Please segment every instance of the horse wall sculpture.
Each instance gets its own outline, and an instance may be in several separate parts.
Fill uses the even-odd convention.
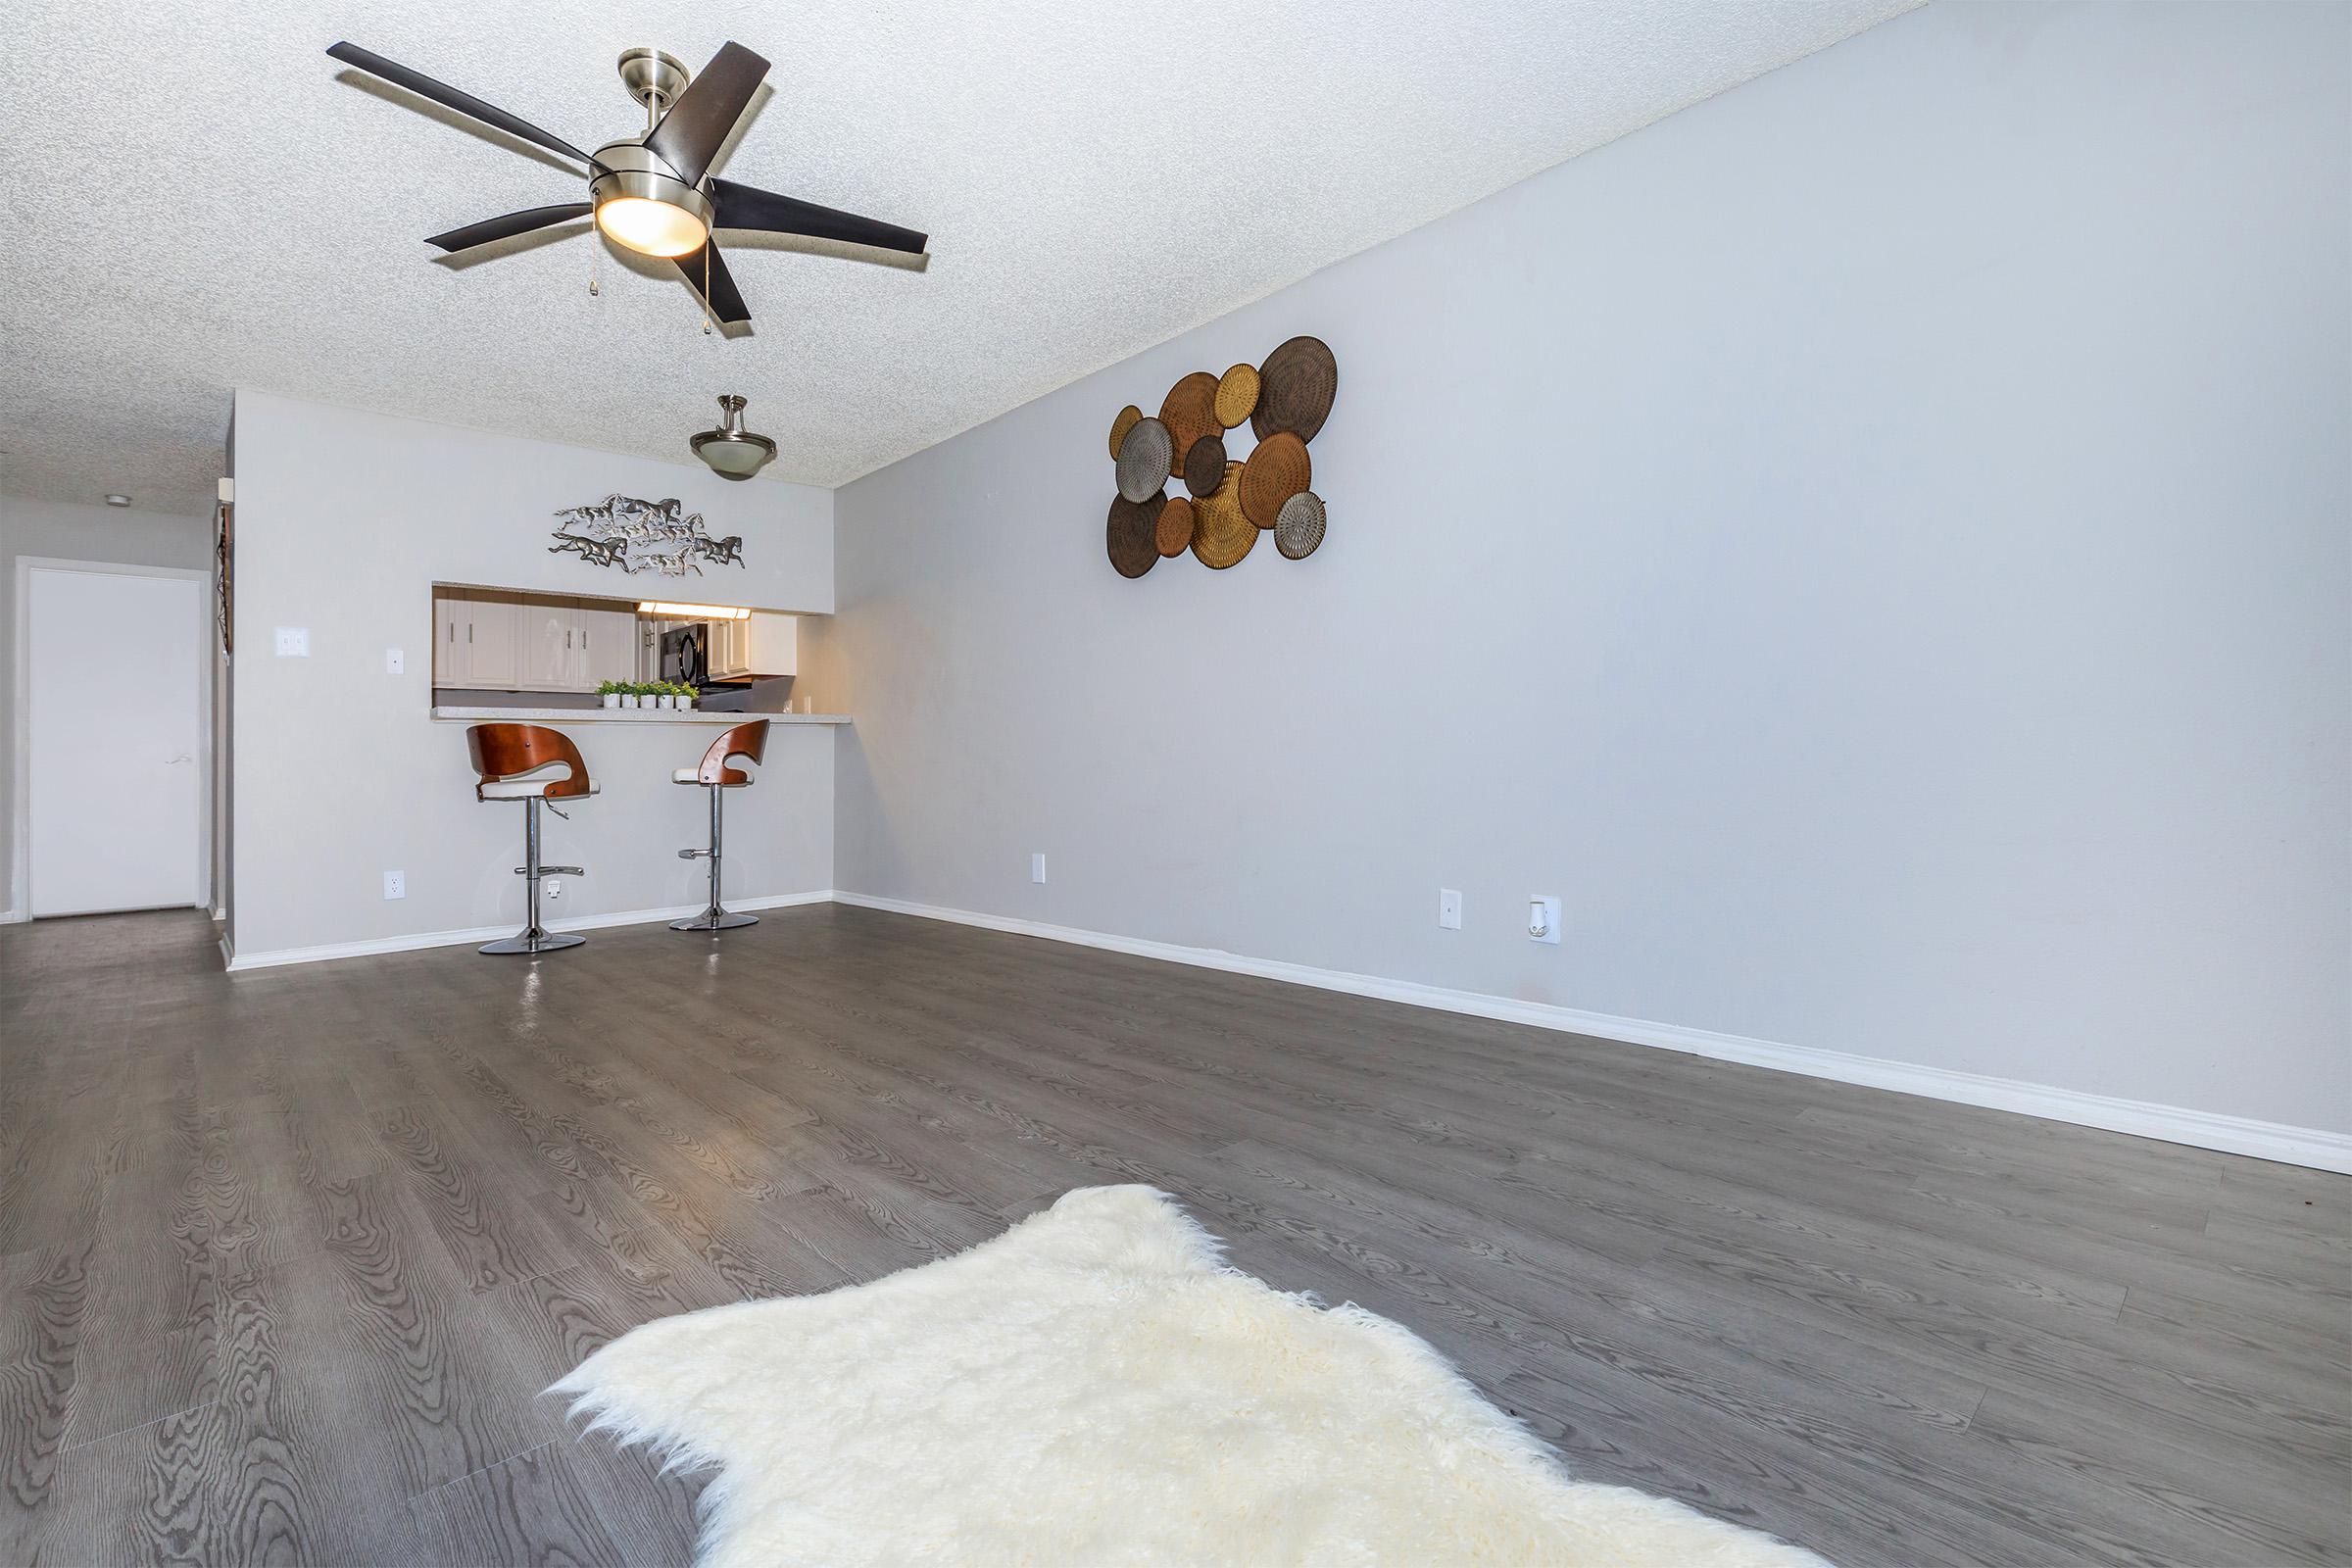
[[[588,564],[618,567],[630,575],[650,569],[668,576],[701,575],[700,561],[743,565],[741,535],[712,539],[705,530],[702,514],[685,513],[682,502],[675,498],[651,501],[614,494],[594,505],[564,509],[554,514],[560,523],[549,553],[576,553]]]

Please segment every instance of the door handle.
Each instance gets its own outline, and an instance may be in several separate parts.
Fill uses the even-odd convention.
[[[190,755],[182,753],[166,760],[165,765],[173,765],[192,762],[193,759]]]

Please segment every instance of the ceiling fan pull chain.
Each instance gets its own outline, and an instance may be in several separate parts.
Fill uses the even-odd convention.
[[[709,304],[710,293],[710,261],[712,246],[711,237],[707,233],[703,250],[705,262],[705,280],[702,292],[704,309],[703,335],[710,335],[713,330]]]
[[[601,257],[602,245],[595,234],[591,233],[590,257],[591,263],[589,272],[588,291],[592,297],[600,296],[599,261]]]

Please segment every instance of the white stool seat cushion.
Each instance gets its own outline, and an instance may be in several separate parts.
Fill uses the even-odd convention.
[[[568,779],[568,773],[554,778],[520,778],[482,783],[479,787],[480,798],[484,800],[507,800],[544,797],[551,786]],[[592,781],[586,792],[589,797],[600,793],[601,787]]]
[[[702,782],[699,768],[690,767],[673,770],[673,783],[684,784],[696,784]],[[746,786],[731,784],[723,784],[716,787],[729,788]]]

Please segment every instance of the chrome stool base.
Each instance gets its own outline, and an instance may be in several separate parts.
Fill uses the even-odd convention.
[[[514,937],[501,940],[480,947],[477,952],[486,955],[533,955],[584,945],[587,939],[578,934],[527,931]]]
[[[684,932],[716,932],[758,924],[758,916],[724,910],[720,899],[723,854],[723,786],[708,785],[706,789],[710,799],[710,843],[708,848],[681,850],[677,855],[684,859],[705,858],[709,866],[709,906],[698,915],[668,922],[669,930]]]
[[[668,928],[674,931],[714,931],[734,929],[759,923],[759,916],[713,908],[696,916],[674,920],[668,923]]]
[[[490,956],[536,955],[584,945],[587,939],[581,935],[549,933],[542,925],[540,915],[540,882],[544,877],[562,875],[579,876],[586,874],[581,866],[546,866],[540,860],[540,797],[525,798],[525,864],[514,868],[515,874],[526,878],[528,914],[525,928],[515,936],[481,946],[476,952]]]

